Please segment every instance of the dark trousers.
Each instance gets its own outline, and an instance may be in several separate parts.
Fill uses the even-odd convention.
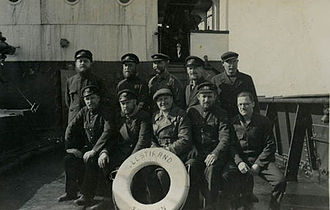
[[[88,159],[86,163],[84,163],[85,167],[85,172],[83,181],[81,189],[81,193],[86,196],[92,198],[95,196],[95,192],[97,188],[99,180],[100,181],[104,181],[105,186],[108,186],[110,183],[109,177],[110,171],[110,167],[108,163],[105,168],[101,169],[98,165],[98,155],[97,155],[93,157],[89,159]]]
[[[68,194],[72,195],[77,194],[83,181],[84,173],[84,166],[83,162],[81,158],[77,158],[72,154],[66,154],[65,158],[64,159],[64,165],[66,177],[65,192]]]
[[[186,201],[193,201],[193,203],[199,201],[199,191],[200,189],[205,198],[206,205],[215,204],[217,200],[220,186],[220,174],[224,167],[224,161],[220,160],[216,160],[212,165],[207,167],[204,162],[204,159],[192,159],[188,160],[186,164],[190,167],[191,186],[191,190],[188,196],[190,198]],[[198,207],[198,203],[194,205]]]
[[[253,193],[254,181],[253,176],[248,173],[244,174],[240,173],[235,163],[229,163],[226,167],[222,175],[224,182],[224,192],[229,198],[231,194],[232,195],[238,195],[240,192],[243,196],[248,195]],[[272,188],[271,198],[269,206],[272,209],[279,209],[280,203],[281,200],[285,191],[286,186],[286,182],[285,178],[282,173],[277,167],[274,162],[270,162],[270,163],[260,170],[258,175],[272,185],[273,189]],[[250,166],[253,164],[249,164]]]

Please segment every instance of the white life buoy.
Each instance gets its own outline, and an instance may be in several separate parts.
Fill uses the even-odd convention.
[[[143,149],[135,153],[126,159],[120,167],[113,182],[113,196],[116,206],[121,210],[179,210],[184,204],[188,194],[189,188],[189,177],[186,169],[183,163],[176,155],[171,152],[161,148],[149,148],[147,149]],[[142,204],[134,199],[131,193],[131,183],[134,176],[139,170],[146,166],[150,166],[151,165],[157,165],[163,167],[167,172],[170,178],[170,186],[167,194],[161,201],[151,204]]]

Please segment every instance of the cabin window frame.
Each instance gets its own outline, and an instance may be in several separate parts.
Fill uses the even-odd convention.
[[[78,3],[80,0],[68,1],[70,0],[65,0],[66,3],[70,5],[74,5]]]
[[[128,0],[128,2],[126,3],[121,2],[121,0],[117,0],[117,3],[123,6],[127,6],[133,2],[135,0]]]
[[[17,4],[21,3],[22,0],[12,1],[13,0],[8,0],[9,3],[13,5],[17,5]]]

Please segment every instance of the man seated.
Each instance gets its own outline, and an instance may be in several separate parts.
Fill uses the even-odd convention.
[[[137,96],[134,90],[128,89],[118,90],[118,95],[121,111],[118,122],[119,126],[119,135],[118,140],[112,151],[113,151],[110,155],[110,163],[112,169],[116,169],[132,154],[144,148],[149,148],[151,144],[152,133],[151,118],[150,114],[139,108],[138,103]],[[158,191],[155,184],[148,180],[151,170],[147,167],[137,173],[133,180],[132,193],[134,198],[143,203],[149,203],[157,199],[157,194],[154,190]]]
[[[229,186],[234,187],[234,183],[240,183],[242,186],[236,186],[240,188],[243,195],[251,197],[253,193],[253,177],[249,176],[249,174],[260,176],[272,185],[273,189],[269,206],[269,209],[280,209],[280,202],[286,189],[286,182],[284,176],[275,164],[275,155],[276,147],[271,122],[265,117],[253,111],[255,104],[253,95],[249,92],[240,92],[237,97],[237,104],[239,113],[233,120],[233,126],[236,133],[237,139],[234,145],[233,154],[236,167],[241,175],[239,176],[235,175],[235,172],[231,173],[225,175],[225,180],[227,180]],[[249,209],[252,207],[247,205],[245,209]]]
[[[191,148],[191,133],[190,120],[186,115],[185,111],[177,107],[173,102],[173,96],[172,91],[168,88],[161,88],[153,94],[153,99],[157,105],[159,109],[155,114],[154,112],[152,119],[153,133],[153,137],[152,147],[161,147],[175,154],[184,162],[186,161],[186,157]],[[157,168],[156,171],[157,178],[161,186],[162,191],[162,195],[165,196],[169,189],[170,180],[168,176],[163,168]]]
[[[206,205],[206,209],[215,209],[216,202],[218,197],[220,174],[228,159],[229,155],[230,131],[226,112],[216,104],[216,86],[209,82],[203,82],[198,87],[198,93],[197,97],[199,104],[193,106],[188,109],[188,116],[192,122],[193,149],[188,156],[190,159],[188,162],[192,175],[191,185],[198,186],[197,191],[193,193],[195,197],[194,201],[198,201],[199,188],[202,190],[205,197]]]
[[[69,124],[65,132],[66,150],[67,154],[65,157],[66,185],[66,193],[59,201],[73,199],[77,196],[78,189],[76,181],[82,170],[84,170],[83,181],[80,191],[82,195],[81,197],[74,201],[78,205],[82,205],[86,206],[92,203],[98,181],[98,174],[101,167],[106,174],[108,171],[104,164],[110,160],[104,159],[105,153],[102,151],[106,146],[111,147],[116,134],[114,119],[113,114],[100,103],[101,98],[99,88],[93,85],[82,88],[82,96],[86,106],[81,109]],[[78,135],[84,130],[84,138],[74,138]],[[104,161],[98,164],[99,156]]]

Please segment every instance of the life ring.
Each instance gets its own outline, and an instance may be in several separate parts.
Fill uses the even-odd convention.
[[[186,168],[180,159],[173,153],[161,148],[146,148],[148,149],[143,149],[135,153],[126,159],[120,167],[113,182],[113,197],[116,207],[121,210],[180,210],[184,204],[188,194],[189,188],[189,177]],[[131,193],[131,183],[134,176],[138,171],[144,167],[150,165],[157,165],[163,167],[167,172],[171,180],[169,190],[166,196],[158,202],[151,204],[142,204],[134,199]]]

